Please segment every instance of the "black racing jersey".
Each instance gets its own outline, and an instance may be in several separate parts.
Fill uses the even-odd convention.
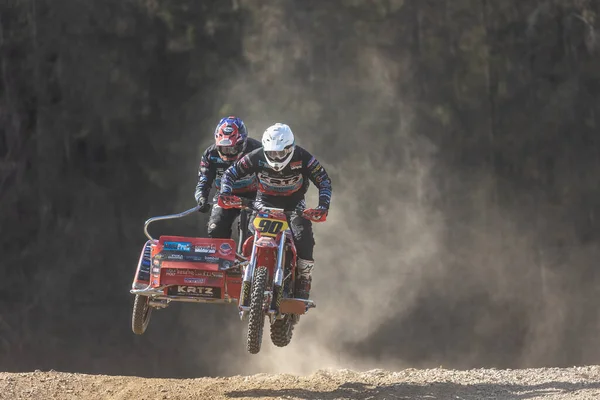
[[[308,151],[296,145],[291,161],[280,171],[276,171],[271,168],[266,160],[263,148],[256,149],[236,162],[223,174],[221,182],[221,193],[234,193],[235,184],[245,176],[252,174],[257,177],[258,183],[257,201],[263,201],[276,207],[289,208],[291,204],[297,204],[303,200],[309,185],[309,179],[319,190],[319,206],[329,208],[332,191],[331,181],[327,173],[320,163]]]
[[[222,174],[236,161],[226,161],[221,158],[215,145],[213,144],[206,149],[201,158],[198,174],[198,180],[195,193],[196,201],[201,197],[207,198],[214,181],[214,183],[218,192],[221,186]],[[257,189],[257,182],[255,176],[251,175],[240,178],[232,187],[233,194],[242,194],[247,197],[255,198],[255,193]],[[258,140],[251,138],[247,138],[247,143],[243,155],[247,154],[263,146]]]

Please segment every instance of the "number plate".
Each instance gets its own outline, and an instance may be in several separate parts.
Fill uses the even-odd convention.
[[[282,231],[288,229],[288,225],[287,221],[276,219],[268,218],[256,217],[253,222],[254,228],[264,236],[271,236],[275,237]]]

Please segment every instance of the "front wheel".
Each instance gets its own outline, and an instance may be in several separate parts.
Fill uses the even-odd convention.
[[[250,304],[247,340],[247,351],[252,354],[255,354],[259,352],[261,347],[264,324],[265,313],[264,308],[264,297],[268,279],[268,271],[266,267],[260,267],[255,270],[255,275],[253,281]]]
[[[136,295],[133,306],[132,319],[132,331],[138,335],[142,335],[146,330],[150,321],[152,311],[152,307],[149,306],[149,302],[150,298],[148,296]]]

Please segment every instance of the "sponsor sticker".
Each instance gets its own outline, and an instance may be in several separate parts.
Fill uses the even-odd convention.
[[[212,255],[210,255],[206,253],[189,253],[191,254],[187,254],[183,255],[183,259],[184,261],[195,262],[204,262],[209,263],[214,262],[211,260],[217,259],[218,261],[218,258]]]
[[[164,242],[164,248],[165,250],[178,251],[185,251],[187,252],[191,251],[191,243],[187,242]]]
[[[292,170],[297,169],[301,169],[302,167],[302,161],[298,161],[296,162],[292,162],[290,163],[290,167]]]
[[[184,258],[185,257],[181,254],[170,254],[168,255],[167,256],[167,260],[183,260]]]
[[[202,276],[216,278],[221,278],[224,276],[223,272],[209,271],[200,270],[194,269],[183,269],[169,268],[165,268],[165,274],[168,276]]]
[[[194,252],[199,253],[215,253],[216,251],[216,247],[214,244],[210,244],[208,245],[195,245],[194,248]]]
[[[233,250],[230,244],[228,243],[222,243],[219,248],[219,252],[223,255],[227,255],[231,254]]]
[[[195,284],[205,284],[206,282],[206,278],[184,278],[184,282],[186,283]]]
[[[203,287],[182,285],[178,285],[169,287],[168,292],[169,295],[179,295],[199,297],[212,298],[221,298],[221,292],[220,288],[212,287]]]

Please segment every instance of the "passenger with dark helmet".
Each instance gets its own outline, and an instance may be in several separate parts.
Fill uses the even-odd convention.
[[[229,116],[220,120],[214,132],[215,143],[206,149],[201,158],[198,174],[198,180],[195,193],[195,198],[199,206],[199,211],[205,213],[211,209],[208,199],[209,193],[214,183],[216,188],[215,199],[219,192],[223,173],[235,162],[251,151],[261,147],[261,143],[257,140],[249,137],[244,123],[239,117]],[[232,234],[232,225],[235,219],[240,214],[240,209],[225,209],[215,204],[212,209],[208,224],[208,236],[212,238],[230,238]],[[257,188],[257,182],[253,174],[239,179],[231,189],[233,194],[254,200]]]
[[[297,266],[300,279],[296,281],[296,297],[305,299],[309,297],[314,264],[313,253],[314,242],[311,221],[316,222],[324,221],[328,213],[332,191],[330,178],[317,159],[302,147],[296,145],[294,136],[289,125],[278,123],[267,128],[262,137],[263,148],[258,148],[237,161],[223,173],[218,203],[222,208],[237,207],[240,202],[235,193],[235,187],[242,180],[247,179],[248,175],[256,176],[258,183],[256,202],[259,207],[261,203],[271,207],[281,208],[289,212],[305,206],[305,194],[311,181],[319,190],[319,204],[317,208],[304,210],[301,216],[295,214],[289,218],[289,223],[297,250],[298,261]]]

